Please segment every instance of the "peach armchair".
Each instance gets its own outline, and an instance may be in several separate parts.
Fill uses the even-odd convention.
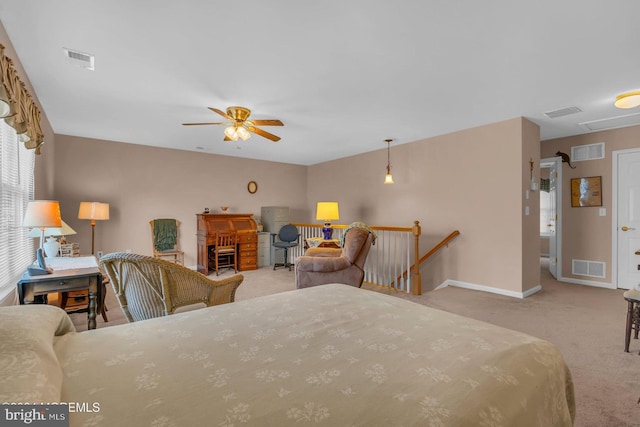
[[[364,265],[371,246],[376,236],[367,228],[354,227],[346,230],[342,249],[320,248],[309,248],[304,255],[299,257],[296,262],[295,270],[296,288],[302,288],[331,283],[339,283],[361,287],[364,277]]]

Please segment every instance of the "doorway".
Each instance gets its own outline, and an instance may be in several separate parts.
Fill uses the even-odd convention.
[[[562,180],[561,157],[548,158],[541,159],[540,165],[541,173],[547,176],[548,182],[540,186],[540,218],[541,222],[540,227],[541,242],[546,242],[548,239],[548,245],[549,273],[558,281],[562,276],[561,268],[562,264],[561,238],[562,198]]]
[[[631,149],[612,152],[613,164],[613,184],[612,247],[613,283],[618,288],[631,289],[640,283],[640,153],[640,149]]]

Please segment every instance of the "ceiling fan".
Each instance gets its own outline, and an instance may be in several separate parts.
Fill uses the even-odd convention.
[[[279,141],[281,138],[275,135],[261,129],[255,126],[281,126],[285,125],[281,121],[276,119],[256,120],[248,120],[251,113],[249,109],[237,106],[232,106],[227,108],[226,113],[216,108],[207,107],[212,111],[220,115],[229,121],[225,122],[188,123],[182,123],[186,126],[203,125],[227,125],[224,131],[225,135],[224,141],[236,141],[239,139],[246,140],[251,137],[250,132],[254,133],[275,142]]]

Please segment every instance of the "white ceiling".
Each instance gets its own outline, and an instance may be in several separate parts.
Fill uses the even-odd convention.
[[[581,122],[640,113],[640,109],[620,110],[612,106],[616,94],[640,88],[640,31],[637,24],[640,2],[632,0],[543,0],[524,2],[509,0],[357,0],[353,1],[255,0],[233,1],[201,0],[1,0],[0,16],[55,133],[305,165],[386,148],[385,138],[394,138],[400,144],[523,115],[541,126],[541,139],[587,133]],[[283,138],[277,144],[256,135],[244,142],[223,142],[223,126],[184,127],[182,122],[207,122],[222,119],[206,107],[222,109],[232,105],[249,107],[254,119],[281,119],[286,126],[263,128]],[[78,67],[66,58],[63,47],[95,55],[95,72]],[[578,106],[583,112],[548,120],[542,113],[571,106]]]

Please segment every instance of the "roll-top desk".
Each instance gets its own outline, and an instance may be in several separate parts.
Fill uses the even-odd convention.
[[[238,240],[238,269],[241,271],[257,269],[257,225],[252,214],[242,214],[231,213],[227,214],[197,214],[197,270],[201,273],[208,275],[210,271],[214,269],[212,264],[209,259],[210,248],[215,245],[215,236],[216,232],[233,230],[237,232]]]

